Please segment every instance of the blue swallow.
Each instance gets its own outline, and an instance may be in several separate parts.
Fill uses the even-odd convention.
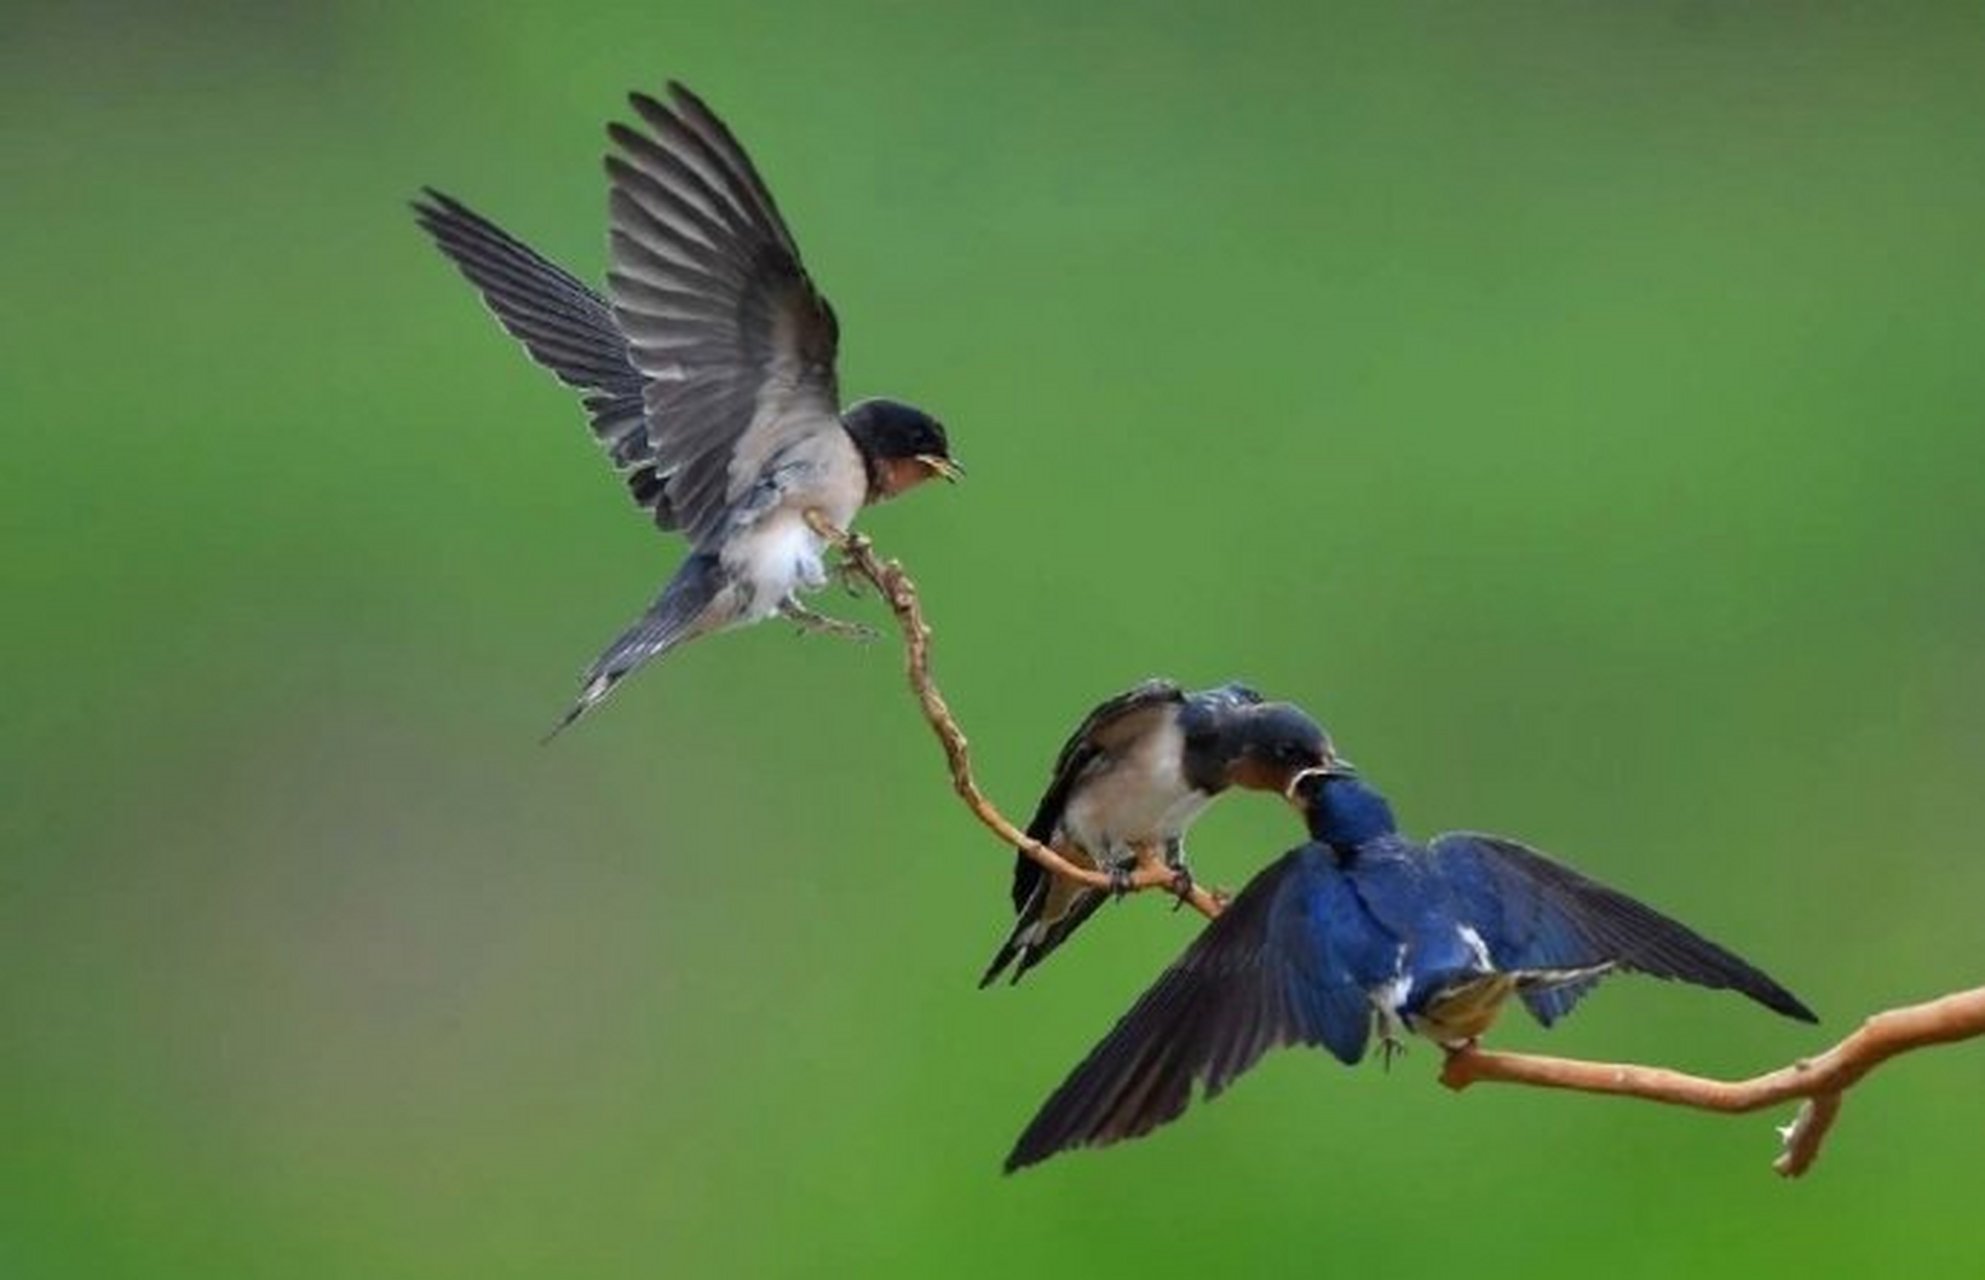
[[[1172,681],[1152,678],[1103,702],[1088,714],[1062,749],[1026,833],[1080,866],[1104,871],[1124,885],[1144,850],[1156,852],[1173,874],[1175,890],[1182,896],[1192,887],[1182,842],[1187,828],[1214,798],[1231,787],[1284,793],[1296,776],[1334,760],[1328,735],[1309,716],[1291,704],[1267,701],[1239,682],[1191,693]],[[1011,894],[1017,921],[980,980],[983,989],[1010,966],[1014,983],[1069,938],[1110,894],[1050,873],[1022,852],[1016,858]]]
[[[871,399],[840,409],[836,370],[839,323],[811,279],[769,191],[727,126],[692,92],[671,82],[666,103],[639,93],[629,99],[644,128],[611,124],[608,295],[601,295],[458,201],[431,189],[414,206],[418,221],[532,358],[581,393],[593,430],[637,502],[663,531],[682,531],[692,551],[644,615],[612,642],[584,675],[580,697],[553,732],[579,718],[639,666],[696,637],[782,615],[810,629],[845,634],[867,630],[819,616],[799,599],[827,582],[824,541],[805,519],[810,510],[846,530],[861,507],[890,498],[932,478],[955,480],[962,474],[942,424],[921,409],[890,399]]]
[[[1005,1161],[1009,1173],[1067,1149],[1139,1137],[1183,1114],[1198,1081],[1213,1099],[1275,1046],[1319,1045],[1349,1066],[1361,1060],[1375,1028],[1390,1056],[1406,1030],[1454,1049],[1484,1034],[1513,995],[1546,1027],[1562,1017],[1605,975],[1620,970],[1740,992],[1777,1013],[1806,1022],[1817,1021],[1807,1006],[1763,972],[1678,922],[1515,841],[1480,833],[1449,833],[1422,845],[1399,833],[1387,801],[1341,763],[1298,779],[1290,797],[1304,811],[1311,838],[1256,876],[1046,1101]]]

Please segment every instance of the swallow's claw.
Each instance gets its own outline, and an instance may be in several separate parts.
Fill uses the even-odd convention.
[[[1173,868],[1173,875],[1167,890],[1175,897],[1174,912],[1178,910],[1189,902],[1196,887],[1196,883],[1188,867],[1181,863]]]
[[[1107,875],[1110,883],[1109,892],[1113,899],[1121,899],[1132,891],[1134,868],[1128,865],[1114,864],[1107,869]]]
[[[880,638],[881,632],[867,625],[829,617],[811,609],[795,599],[789,598],[780,605],[780,613],[798,625],[800,634],[830,635],[863,643],[870,643]]]
[[[830,576],[850,598],[860,598],[867,594],[868,582],[858,565],[850,558],[844,555],[829,567]]]

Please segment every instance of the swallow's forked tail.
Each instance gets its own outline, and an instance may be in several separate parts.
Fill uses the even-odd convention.
[[[1032,891],[1021,906],[1013,929],[982,976],[978,985],[982,989],[991,984],[1011,965],[1010,983],[1017,983],[1028,971],[1051,953],[1108,898],[1100,891],[1078,890],[1071,901],[1063,902],[1061,913],[1053,920],[1044,919],[1053,895],[1057,878],[1044,871],[1034,882]]]
[[[547,742],[604,699],[629,673],[680,644],[720,625],[722,620],[708,616],[727,582],[717,555],[699,551],[684,562],[656,600],[635,623],[614,640],[585,673],[584,686],[576,702],[546,736]]]

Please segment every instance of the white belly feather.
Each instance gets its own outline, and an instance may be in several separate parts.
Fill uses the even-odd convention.
[[[721,552],[727,573],[748,592],[743,611],[732,625],[759,621],[776,614],[782,601],[798,592],[816,590],[827,584],[826,543],[807,523],[804,512],[816,509],[833,526],[847,530],[864,502],[867,484],[865,466],[850,437],[837,425],[814,433],[783,449],[770,465],[779,493],[774,502],[726,541]]]
[[[740,622],[755,622],[774,615],[783,599],[800,591],[816,590],[827,582],[825,541],[811,529],[797,509],[778,508],[753,528],[737,537],[725,548],[724,558],[734,575],[749,587],[749,602]]]
[[[1178,838],[1212,798],[1186,782],[1182,764],[1183,738],[1176,726],[1168,726],[1138,743],[1137,747],[1078,788],[1063,817],[1062,828],[1083,848],[1099,860],[1129,857],[1127,845],[1162,843]]]

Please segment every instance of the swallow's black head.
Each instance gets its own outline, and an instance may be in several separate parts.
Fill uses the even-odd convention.
[[[1205,716],[1187,715],[1186,770],[1191,780],[1203,790],[1216,791],[1232,786],[1285,794],[1301,772],[1325,767],[1336,759],[1328,734],[1310,716],[1291,704],[1280,702],[1265,703],[1244,686],[1229,686],[1241,689],[1252,701],[1224,697],[1214,701],[1201,696]]]
[[[933,477],[955,482],[965,471],[951,454],[944,426],[922,410],[898,401],[878,398],[862,401],[850,407],[842,416],[843,424],[863,457],[869,477],[869,502],[883,501]]]
[[[1228,771],[1232,780],[1241,786],[1285,794],[1303,771],[1328,767],[1337,759],[1328,733],[1306,713],[1289,703],[1266,703],[1243,710],[1235,717],[1229,745],[1234,757]]]

